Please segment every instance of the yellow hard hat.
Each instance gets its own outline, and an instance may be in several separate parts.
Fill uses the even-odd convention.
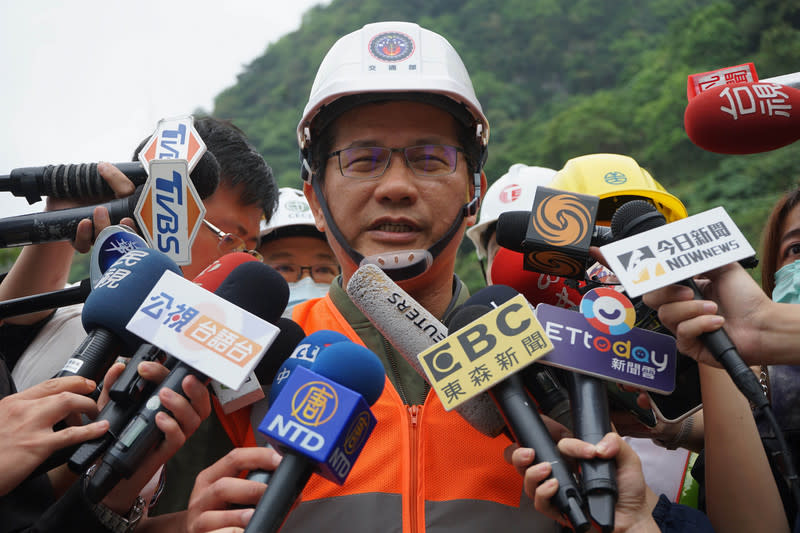
[[[618,206],[631,199],[647,199],[664,215],[668,223],[688,216],[686,208],[678,198],[671,194],[631,157],[617,154],[589,154],[568,160],[562,169],[557,172],[548,187],[600,197],[600,203],[597,219],[598,224],[609,223]]]

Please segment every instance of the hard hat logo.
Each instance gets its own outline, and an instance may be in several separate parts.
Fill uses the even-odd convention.
[[[605,182],[611,185],[619,185],[623,184],[627,182],[627,177],[624,173],[617,171],[611,171],[606,173],[604,177]]]
[[[503,189],[500,194],[499,198],[502,203],[511,203],[517,200],[522,194],[522,187],[518,184],[510,184]]]
[[[399,32],[383,32],[372,38],[369,43],[369,51],[372,56],[381,61],[388,62],[398,62],[404,60],[413,54],[415,48],[414,41],[406,34]]]

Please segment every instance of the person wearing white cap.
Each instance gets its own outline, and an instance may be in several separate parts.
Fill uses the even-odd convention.
[[[331,283],[340,272],[338,262],[326,240],[325,234],[316,228],[314,218],[305,196],[300,190],[288,187],[280,188],[278,206],[269,222],[262,221],[261,226],[259,251],[264,258],[264,262],[278,271],[286,280],[289,286],[289,302],[282,316],[290,317],[294,306],[307,300],[325,296]]]

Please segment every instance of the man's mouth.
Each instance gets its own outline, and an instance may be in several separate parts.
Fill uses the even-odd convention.
[[[384,223],[376,226],[372,229],[379,231],[401,233],[414,231],[414,228],[411,226],[406,224],[392,223]]]

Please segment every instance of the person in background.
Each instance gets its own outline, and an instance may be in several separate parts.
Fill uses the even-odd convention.
[[[264,262],[281,273],[288,283],[290,292],[289,301],[283,316],[290,317],[294,306],[307,300],[324,296],[328,291],[330,284],[341,272],[336,258],[326,240],[325,234],[317,229],[312,212],[301,190],[285,187],[279,190],[279,200],[278,207],[269,222],[262,221],[261,230],[261,240],[258,250],[263,257]]]

